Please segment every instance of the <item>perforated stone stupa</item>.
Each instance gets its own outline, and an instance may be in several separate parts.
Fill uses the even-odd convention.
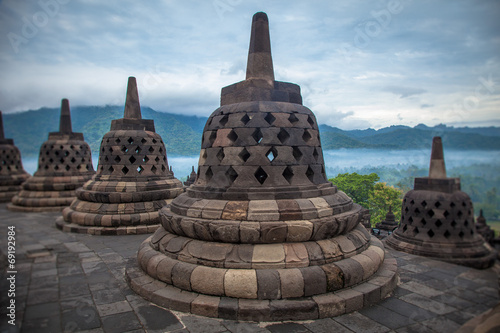
[[[396,261],[385,257],[383,245],[359,224],[364,211],[347,196],[327,181],[317,122],[313,113],[303,105],[299,85],[275,81],[271,56],[268,20],[266,13],[256,13],[253,18],[246,80],[222,89],[221,106],[209,117],[204,130],[196,183],[160,211],[162,227],[141,245],[138,255],[139,268],[132,267],[127,270],[127,279],[133,290],[155,303],[168,308],[213,317],[243,320],[267,321],[312,319],[329,317],[356,310],[380,300],[394,288],[396,280]]]
[[[11,200],[13,196],[17,194],[22,189],[20,185],[31,176],[23,169],[21,154],[18,148],[14,144],[14,140],[5,138],[4,132],[2,112],[0,110],[0,202],[7,202]]]
[[[432,149],[429,173],[429,177],[415,178],[414,190],[408,191],[403,200],[401,221],[398,228],[387,238],[387,244],[397,250],[476,268],[486,268],[493,265],[496,254],[490,245],[485,242],[475,227],[472,202],[468,195],[460,190],[460,178],[447,178],[444,160],[442,141],[440,137],[434,137],[432,144]]]
[[[14,197],[7,208],[14,211],[31,211],[35,212],[46,211],[60,211],[71,204],[75,197],[75,190],[80,187],[96,173],[93,168],[90,147],[84,140],[83,134],[72,131],[71,117],[68,99],[63,99],[61,105],[60,125],[59,132],[50,132],[47,140],[41,145],[38,162],[38,168],[32,177],[22,184],[22,190]]]
[[[184,191],[182,183],[177,179],[170,172],[164,143],[160,135],[155,132],[154,121],[149,119],[142,119],[136,81],[135,77],[129,77],[126,100],[123,118],[112,121],[110,131],[106,133],[101,141],[99,163],[96,175],[77,191],[77,199],[67,208],[63,212],[63,217],[57,220],[56,225],[64,231],[95,234],[132,234],[153,233],[158,227],[160,222],[158,210],[167,204],[174,198]]]

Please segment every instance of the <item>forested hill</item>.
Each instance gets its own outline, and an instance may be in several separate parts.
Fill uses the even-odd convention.
[[[321,139],[323,149],[355,148],[412,149],[431,148],[432,136],[442,136],[445,149],[453,149],[470,150],[474,149],[487,150],[500,150],[500,127],[470,128],[469,127],[457,128],[440,125],[431,128],[421,124],[414,127],[400,126],[391,126],[377,130],[371,129],[347,131],[325,125],[320,125]],[[25,157],[38,156],[40,146],[48,137],[48,133],[58,131],[59,125],[59,108],[44,108],[37,110],[11,114],[3,114],[5,134],[6,138],[12,138]],[[142,107],[142,116],[146,119],[154,119],[156,132],[160,134],[164,140],[169,155],[180,155],[191,156],[199,154],[202,133],[207,117],[186,116],[156,111],[148,107]],[[84,133],[85,140],[91,146],[93,154],[97,155],[102,137],[110,128],[111,120],[123,117],[123,106],[77,106],[71,108],[73,131]]]

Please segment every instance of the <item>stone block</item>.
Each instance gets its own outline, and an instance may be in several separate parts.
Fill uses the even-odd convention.
[[[379,302],[381,298],[381,287],[367,282],[354,287],[353,286],[353,290],[357,291],[363,294],[363,302],[364,306],[367,306]]]
[[[287,298],[302,297],[304,294],[304,280],[302,274],[300,270],[296,268],[290,269],[279,269],[278,272],[280,276],[281,286],[281,294],[282,298]]]
[[[151,296],[150,300],[155,303],[159,305],[168,309],[175,309],[176,311],[187,312],[191,311],[191,304],[198,295],[197,293],[186,292],[168,285],[161,289],[155,291]]]
[[[282,222],[273,223],[275,222],[263,222],[260,224],[261,228],[261,242],[268,243],[285,243],[287,236],[287,225]]]
[[[248,220],[255,221],[275,221],[279,220],[279,211],[277,202],[274,200],[253,200],[249,202],[248,213]]]
[[[343,288],[345,283],[344,280],[344,276],[343,272],[339,267],[332,263],[331,264],[327,264],[322,266],[321,267],[325,274],[327,286],[327,292],[330,292],[338,290]]]
[[[353,255],[352,259],[358,262],[362,266],[363,270],[363,280],[367,280],[370,277],[377,271],[378,267],[369,257],[362,254],[359,254],[354,256]]]
[[[308,221],[286,221],[287,227],[287,237],[286,242],[304,242],[310,240],[313,232],[313,224]]]
[[[231,297],[240,298],[257,299],[257,278],[255,270],[251,269],[228,269],[224,277],[224,285],[225,295]]]
[[[248,201],[229,201],[226,205],[222,214],[222,219],[231,220],[244,220],[247,218],[248,208],[249,204]]]
[[[258,293],[258,299],[278,299],[281,297],[281,293],[280,278],[279,274],[277,270],[269,269],[260,269],[255,271],[257,275]]]
[[[191,285],[190,281],[192,272],[197,266],[187,263],[182,262],[178,262],[172,269],[171,276],[172,274],[172,284],[176,287],[184,290],[191,291]]]
[[[270,311],[269,300],[260,300],[242,299],[238,299],[238,320],[249,320],[254,321],[263,322],[271,320]]]
[[[321,240],[316,242],[320,247],[322,251],[324,259],[328,262],[336,261],[341,259],[344,258],[344,254],[340,247],[336,241],[337,238],[333,238],[335,239],[331,239]]]
[[[156,270],[158,279],[168,284],[172,284],[172,279],[171,275],[173,266],[177,263],[177,261],[165,256],[164,257],[158,264]]]
[[[220,296],[224,295],[224,277],[227,271],[226,269],[221,269],[209,267],[202,266],[198,266],[191,272],[191,287],[193,291],[205,294],[212,295]]]
[[[259,223],[253,222],[242,222],[241,221],[239,230],[240,232],[240,241],[243,243],[255,243],[259,242],[261,236],[260,225]]]
[[[304,296],[309,296],[313,295],[322,294],[327,291],[327,281],[325,272],[318,266],[311,266],[303,268],[299,268],[303,276],[304,282]]]
[[[345,289],[335,293],[335,295],[345,300],[345,312],[348,313],[359,310],[364,307],[364,298],[362,293],[358,291],[351,289]]]
[[[307,249],[303,243],[284,243],[285,257],[285,262],[286,268],[305,267],[309,266],[309,258],[308,254]]]
[[[238,303],[238,299],[226,297],[221,297],[220,300],[218,310],[218,314],[219,318],[222,318],[232,320],[237,320],[238,318],[238,311],[239,307]]]
[[[356,261],[350,258],[339,261],[335,263],[342,271],[344,275],[344,287],[347,287],[355,285],[361,282],[363,279],[364,272],[362,266]]]
[[[270,301],[270,315],[274,321],[299,320],[306,320],[317,319],[319,316],[318,305],[311,299],[291,300],[285,299],[287,300],[274,300]]]
[[[252,268],[259,269],[276,268],[285,268],[285,252],[283,244],[255,244],[254,247],[252,261]]]
[[[219,297],[210,296],[204,295],[199,295],[191,302],[191,313],[202,316],[218,318],[218,310],[220,299]]]
[[[318,307],[319,318],[329,318],[339,316],[346,312],[346,300],[332,293],[327,293],[329,294],[318,295],[311,297],[316,303]]]

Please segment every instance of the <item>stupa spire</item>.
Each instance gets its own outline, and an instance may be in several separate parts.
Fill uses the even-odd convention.
[[[5,139],[4,132],[3,124],[2,111],[0,111],[0,140],[1,140]]]
[[[59,132],[62,133],[67,134],[72,133],[72,127],[70,110],[69,103],[68,99],[62,99],[61,106],[60,121],[60,125]]]
[[[258,12],[253,16],[251,32],[251,36],[248,56],[246,76],[246,80],[254,78],[267,80],[272,86],[274,83],[274,73],[272,60],[268,18],[266,13],[262,12]]]
[[[142,119],[141,111],[140,106],[136,78],[134,77],[129,77],[128,80],[126,100],[124,112],[124,118],[133,119]]]
[[[431,157],[429,171],[429,178],[447,178],[444,157],[442,142],[441,137],[433,137]]]

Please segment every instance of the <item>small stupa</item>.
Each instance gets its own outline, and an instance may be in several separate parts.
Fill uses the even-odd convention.
[[[185,182],[184,181],[184,186],[189,186],[195,183],[197,175],[195,171],[194,166],[192,166],[192,172],[188,176]]]
[[[414,190],[407,192],[403,200],[401,221],[398,228],[386,239],[387,244],[396,250],[481,269],[493,265],[496,254],[490,245],[486,243],[476,229],[474,221],[473,207],[470,197],[465,193],[461,191],[459,178],[448,178],[446,174],[442,141],[440,137],[433,137],[432,150],[428,177],[415,178]]]
[[[21,154],[18,148],[14,144],[13,139],[5,138],[4,132],[2,112],[0,110],[0,202],[7,202],[11,201],[12,197],[20,191],[22,183],[27,180],[30,176],[23,168]]]
[[[495,237],[495,231],[490,228],[486,222],[486,220],[483,215],[483,210],[481,209],[479,215],[476,220],[476,229],[479,234],[485,239],[485,241],[492,245],[493,245],[493,241]]]
[[[395,219],[395,216],[392,211],[392,206],[389,206],[389,209],[387,214],[386,215],[385,220],[376,224],[376,228],[388,231],[392,231],[393,230],[397,227],[398,223]]]
[[[305,320],[329,317],[357,310],[382,299],[396,286],[396,260],[386,257],[382,243],[370,235],[360,223],[366,212],[327,180],[316,119],[312,111],[302,105],[299,85],[275,80],[271,55],[268,16],[261,12],[253,16],[246,80],[223,88],[221,95],[221,105],[208,119],[204,130],[196,182],[160,211],[162,227],[151,237],[143,242],[138,253],[139,267],[129,267],[125,276],[134,291],[153,302],[171,309],[212,317],[260,321]]]
[[[39,212],[44,211],[60,211],[71,204],[75,197],[75,191],[94,175],[95,171],[92,164],[91,149],[85,141],[82,133],[73,132],[72,127],[69,103],[68,99],[63,99],[61,105],[60,124],[59,131],[49,133],[48,140],[43,143],[40,150],[37,170],[32,177],[22,184],[22,190],[12,198],[12,202],[6,207],[13,211]]]
[[[154,232],[159,226],[160,221],[158,211],[184,190],[181,182],[173,176],[169,169],[165,146],[161,136],[155,132],[154,120],[142,118],[135,76],[129,77],[128,82],[126,100],[123,118],[112,120],[110,131],[103,136],[100,148],[99,163],[96,175],[77,191],[77,199],[63,211],[63,216],[56,221],[57,227],[65,231],[104,235],[141,234]]]

